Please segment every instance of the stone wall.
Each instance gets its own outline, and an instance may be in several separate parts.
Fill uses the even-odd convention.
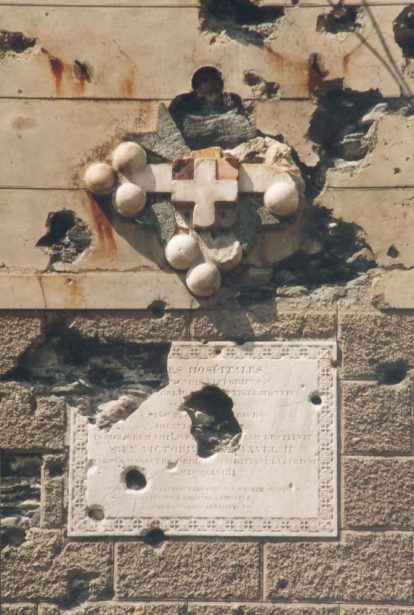
[[[356,0],[335,8],[327,1],[276,2],[169,0],[126,0],[117,6],[109,0],[58,2],[16,0],[13,6],[0,1],[0,98],[4,151],[0,159],[0,193],[3,212],[0,234],[0,444],[2,451],[2,612],[6,615],[112,614],[207,615],[403,615],[414,612],[413,574],[414,478],[412,423],[412,372],[414,365],[412,146],[413,124],[411,90],[414,78],[414,26],[409,3],[380,0],[371,6]],[[173,538],[155,530],[140,538],[67,538],[69,410],[74,404],[95,417],[98,406],[123,395],[126,386],[145,387],[146,395],[165,384],[165,359],[171,341],[321,340],[337,340],[339,347],[339,537],[334,539]],[[127,226],[125,221],[106,217],[81,182],[88,162],[106,159],[113,148],[130,133],[143,134],[154,161],[168,159],[165,149],[169,134],[160,132],[159,107],[190,91],[193,71],[208,64],[220,69],[227,91],[240,96],[249,121],[262,134],[288,143],[305,182],[306,215],[300,240],[297,227],[282,236],[267,231],[241,268],[223,275],[221,292],[208,300],[193,297],[166,263],[157,233]],[[223,140],[235,137],[231,123]],[[72,212],[68,217],[52,218],[61,211]]]

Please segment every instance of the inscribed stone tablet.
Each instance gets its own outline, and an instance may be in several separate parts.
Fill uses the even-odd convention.
[[[103,535],[141,535],[158,526],[168,535],[277,536],[336,536],[336,384],[334,364],[336,351],[334,342],[256,342],[238,346],[232,343],[172,343],[168,361],[169,384],[146,400],[127,418],[106,429],[99,428],[74,408],[72,419],[69,519],[69,534],[80,536]]]

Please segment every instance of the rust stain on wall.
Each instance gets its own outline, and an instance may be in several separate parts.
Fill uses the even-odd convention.
[[[135,71],[134,67],[130,67],[126,76],[122,78],[121,87],[122,95],[130,99],[133,95],[135,86]]]
[[[99,239],[100,243],[104,244],[107,250],[112,252],[116,252],[116,243],[112,226],[110,221],[96,200],[89,194],[87,194],[90,206],[90,210]]]
[[[42,48],[41,51],[44,55],[46,55],[49,63],[50,69],[54,79],[55,84],[55,88],[56,94],[61,94],[62,81],[63,77],[64,68],[64,63],[60,59],[53,55],[44,48]]]

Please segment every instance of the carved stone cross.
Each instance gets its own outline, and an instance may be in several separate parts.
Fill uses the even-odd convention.
[[[207,228],[213,225],[215,221],[215,205],[219,202],[224,202],[235,203],[238,195],[238,181],[229,179],[217,179],[217,161],[214,159],[196,159],[194,167],[194,179],[177,180],[173,180],[171,186],[172,202],[183,203],[194,203],[193,220],[194,227]]]

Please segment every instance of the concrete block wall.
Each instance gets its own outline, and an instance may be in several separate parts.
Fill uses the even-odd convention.
[[[414,613],[413,549],[414,541],[413,373],[414,367],[414,304],[409,298],[414,252],[408,230],[412,217],[410,167],[412,148],[410,115],[386,114],[361,169],[330,167],[320,191],[320,205],[366,234],[375,265],[345,279],[334,275],[309,286],[286,268],[283,279],[260,272],[266,281],[232,286],[227,293],[192,310],[160,305],[144,310],[83,310],[70,303],[62,309],[0,310],[0,438],[3,492],[1,610],[6,615],[326,615],[406,615]],[[369,6],[357,0],[343,4],[356,10],[362,29],[332,33],[318,29],[318,18],[331,12],[330,2],[302,0],[298,3],[263,0],[261,6],[284,9],[273,40],[264,43],[257,39],[257,30],[206,18],[196,0],[127,0],[119,4],[109,0],[0,2],[0,100],[4,153],[0,158],[0,207],[4,226],[0,257],[10,287],[19,276],[41,276],[48,268],[48,258],[35,244],[44,233],[47,214],[68,207],[92,225],[96,251],[86,264],[64,270],[76,275],[83,267],[85,276],[106,274],[141,271],[156,276],[160,268],[160,248],[155,238],[147,239],[143,256],[122,243],[116,259],[95,227],[80,179],[88,161],[103,156],[129,131],[155,130],[159,105],[188,90],[193,71],[209,63],[220,67],[228,90],[239,94],[250,108],[256,126],[266,134],[283,135],[303,164],[313,169],[322,152],[307,134],[319,100],[321,83],[342,80],[344,89],[356,92],[379,91],[379,100],[408,106],[414,73],[410,54],[396,43],[393,22],[410,4],[380,0]],[[78,350],[98,367],[101,388],[114,386],[109,377],[127,368],[122,353],[141,355],[176,340],[218,341],[336,339],[339,346],[339,535],[337,539],[173,539],[158,534],[142,538],[69,539],[66,535],[69,401],[56,385],[56,371],[70,375]],[[256,72],[265,83],[277,83],[271,97],[246,83],[246,71]],[[373,289],[379,280],[393,290],[378,297]],[[408,276],[404,286],[392,276],[405,269]],[[110,367],[98,361],[111,356]],[[146,258],[153,249],[158,257]]]

